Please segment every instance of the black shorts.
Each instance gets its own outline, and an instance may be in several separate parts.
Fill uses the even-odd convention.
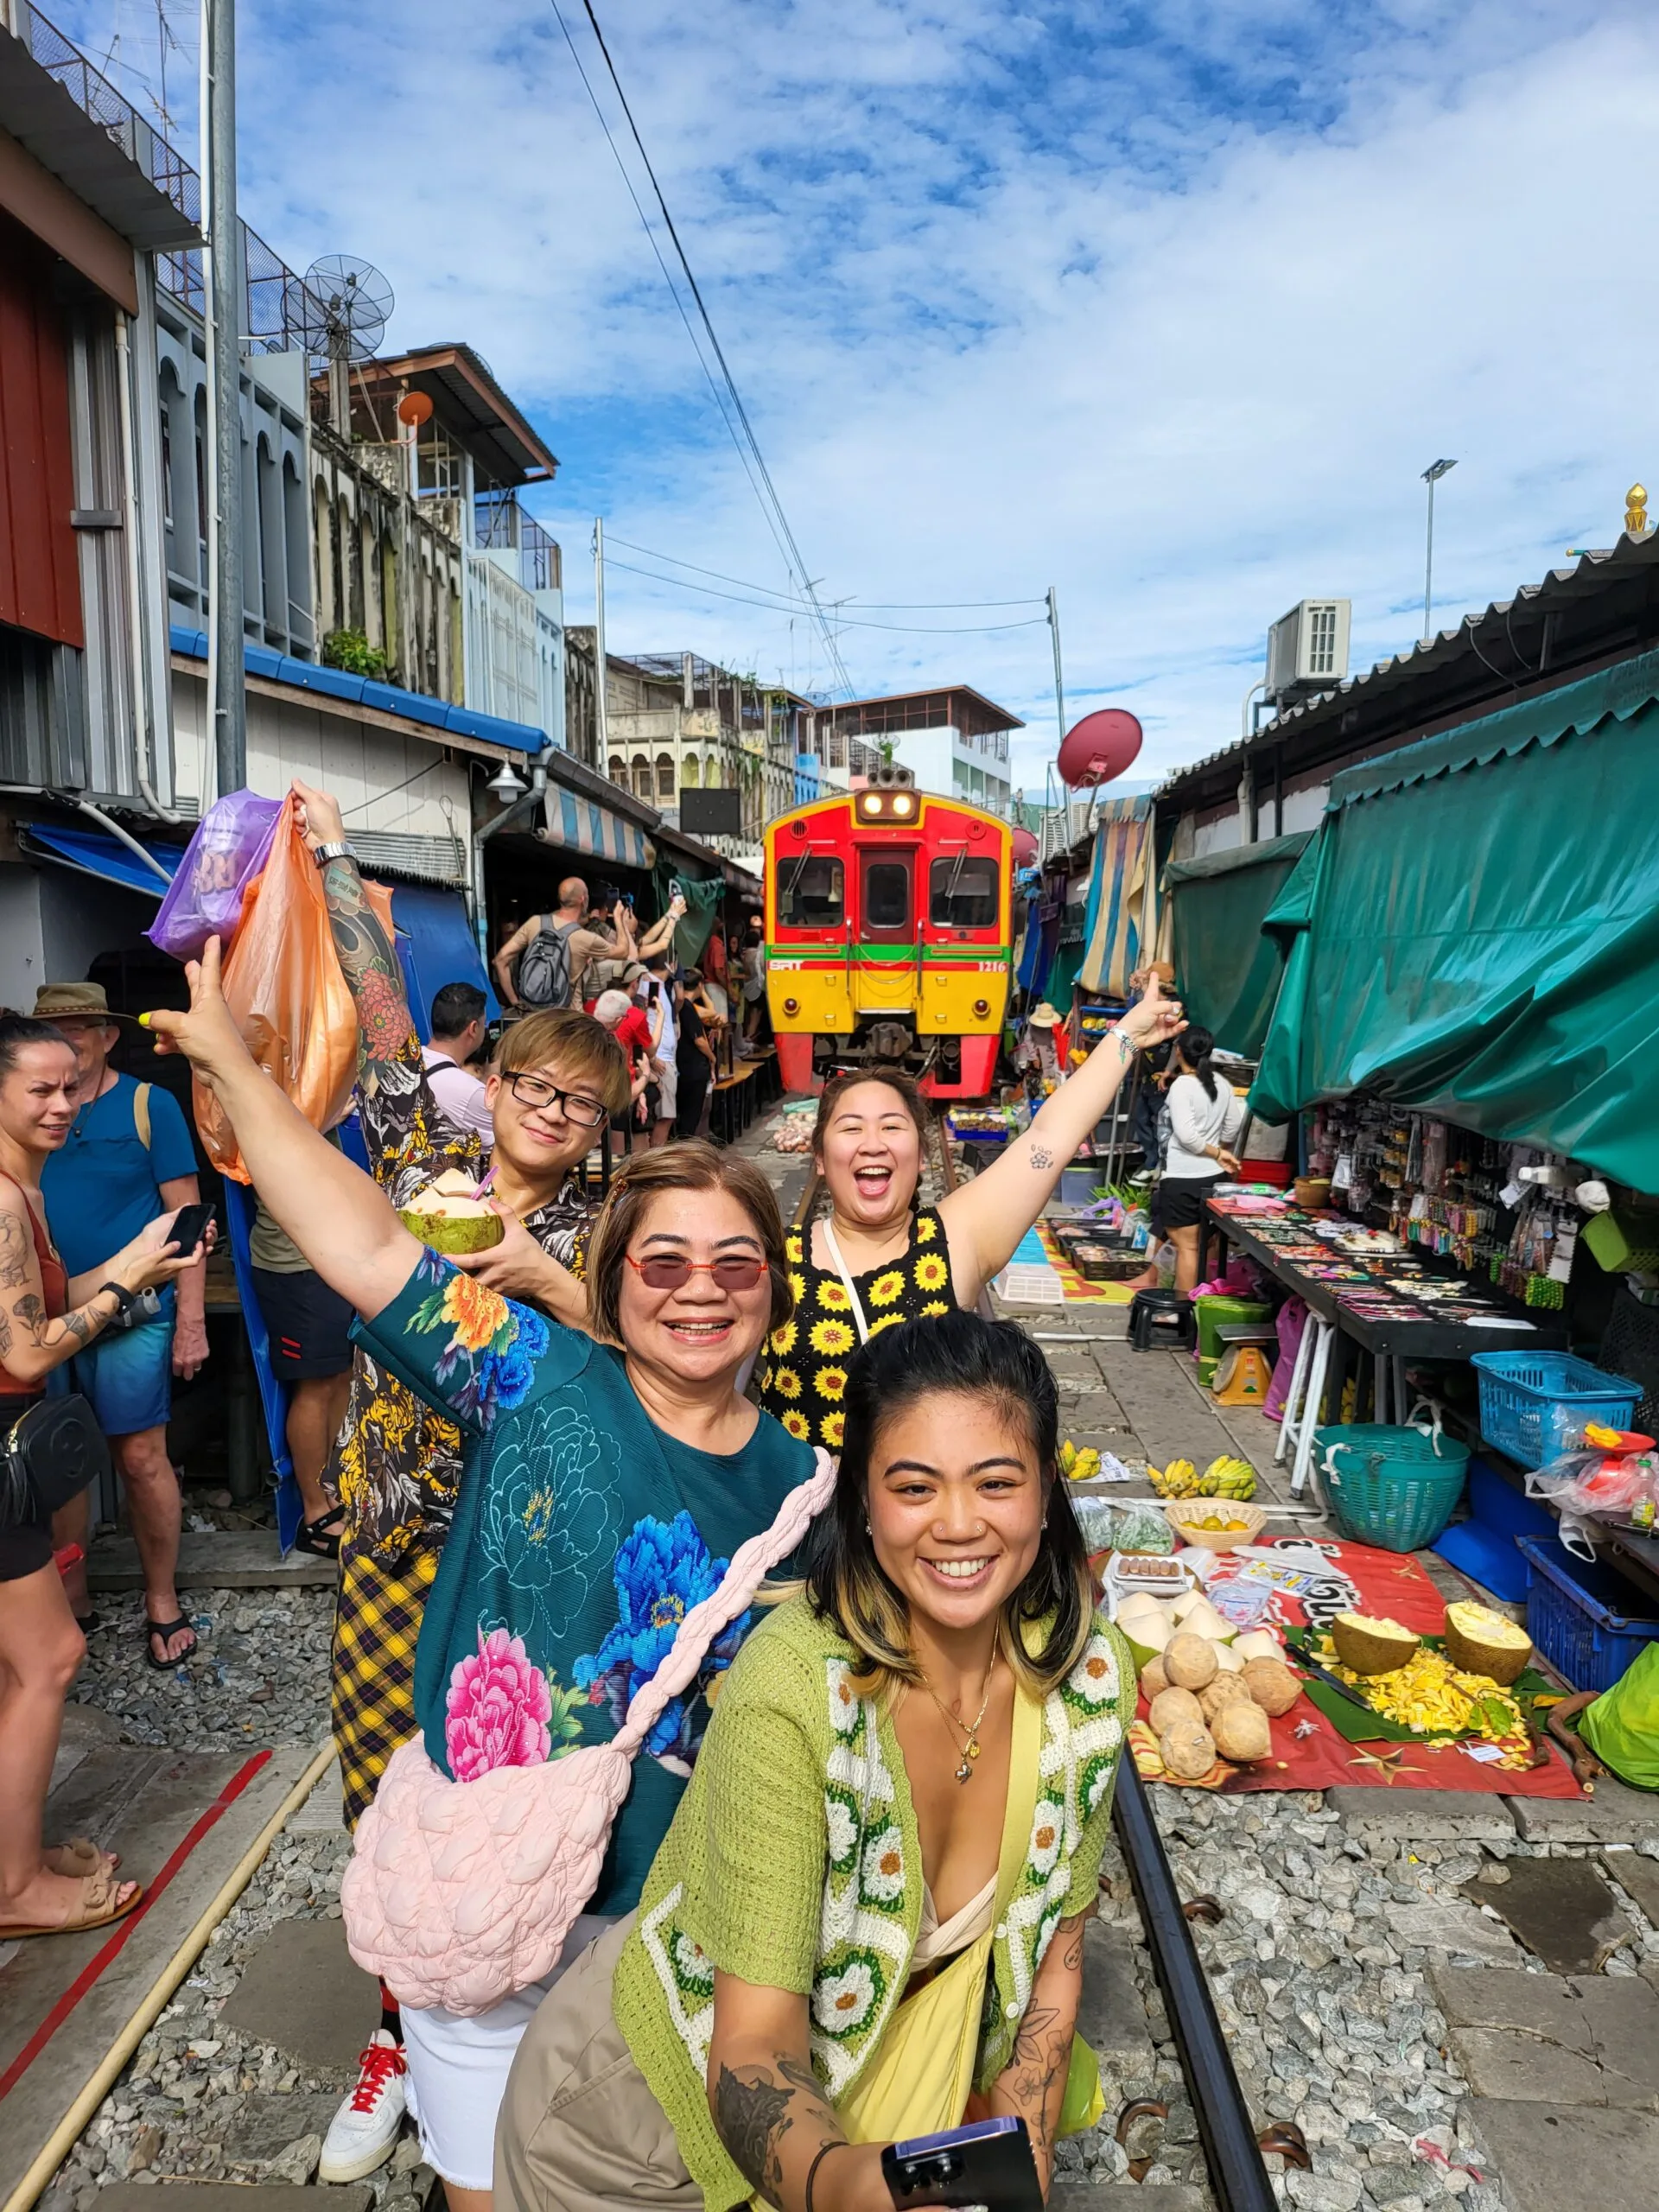
[[[331,1377],[350,1370],[354,1355],[349,1335],[355,1310],[313,1272],[282,1273],[255,1267],[252,1271],[257,1297],[270,1341],[272,1371],[283,1381]]]
[[[1194,1179],[1174,1179],[1164,1177],[1158,1186],[1159,1212],[1163,1233],[1205,1225],[1209,1218],[1205,1211],[1205,1202],[1214,1192],[1219,1176]]]
[[[51,1563],[54,1551],[48,1522],[31,1520],[0,1529],[0,1583],[22,1580]],[[0,1399],[0,1436],[37,1399],[32,1398]]]

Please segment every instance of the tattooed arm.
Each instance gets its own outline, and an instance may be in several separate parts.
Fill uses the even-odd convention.
[[[811,2180],[810,2212],[891,2212],[892,2201],[880,2171],[880,2145],[852,2145],[810,2063],[807,2001],[804,1997],[717,1973],[707,2082],[709,2099],[717,2132],[731,2158],[764,2201],[779,2212],[808,2212],[807,2181]]]
[[[1050,2186],[1058,2127],[1069,2070],[1081,1989],[1085,1915],[1080,1915],[1058,1923],[1039,1967],[1010,2058],[994,2085],[988,2102],[988,2116],[1025,2119],[1046,2197]]]
[[[118,1312],[118,1301],[99,1286],[112,1280],[131,1293],[175,1279],[200,1263],[200,1254],[165,1256],[164,1230],[171,1217],[162,1217],[137,1238],[95,1270],[70,1281],[68,1310],[58,1317],[48,1316],[27,1204],[20,1187],[8,1179],[0,1183],[0,1362],[19,1382],[36,1385],[106,1328]]]
[[[963,1307],[972,1307],[986,1283],[1005,1266],[1020,1241],[1035,1224],[1076,1153],[1105,1114],[1125,1080],[1137,1048],[1176,1035],[1186,1026],[1178,1002],[1162,998],[1155,976],[1146,995],[1096,1047],[1084,1065],[1056,1089],[1024,1135],[1007,1146],[995,1165],[963,1183],[938,1203],[946,1233],[957,1296]]]

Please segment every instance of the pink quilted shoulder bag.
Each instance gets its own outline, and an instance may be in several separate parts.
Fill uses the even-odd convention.
[[[747,1608],[766,1575],[794,1549],[834,1489],[835,1461],[819,1449],[815,1474],[787,1496],[770,1529],[738,1547],[718,1589],[686,1615],[658,1673],[635,1695],[613,1739],[531,1766],[501,1766],[464,1783],[449,1781],[429,1758],[419,1734],[397,1749],[355,1833],[353,1854],[341,1882],[342,1917],[351,1955],[365,1970],[382,1978],[402,2005],[476,2016],[550,1972],[598,1880],[612,1826],[628,1790],[632,1760],[668,1704],[693,1684],[711,1643]]]

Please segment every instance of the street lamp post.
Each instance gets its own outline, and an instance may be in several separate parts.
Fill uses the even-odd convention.
[[[1422,480],[1427,485],[1427,508],[1424,615],[1422,643],[1427,645],[1432,639],[1432,591],[1434,496],[1435,484],[1458,464],[1454,459],[1441,458],[1436,461],[1423,473]]]

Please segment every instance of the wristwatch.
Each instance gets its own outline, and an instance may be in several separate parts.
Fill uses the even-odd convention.
[[[314,859],[320,869],[337,859],[350,858],[355,861],[358,857],[353,846],[346,841],[332,841],[317,844],[313,849]]]
[[[109,1294],[117,1300],[116,1319],[124,1319],[137,1303],[137,1295],[112,1280],[100,1283],[98,1294]]]

